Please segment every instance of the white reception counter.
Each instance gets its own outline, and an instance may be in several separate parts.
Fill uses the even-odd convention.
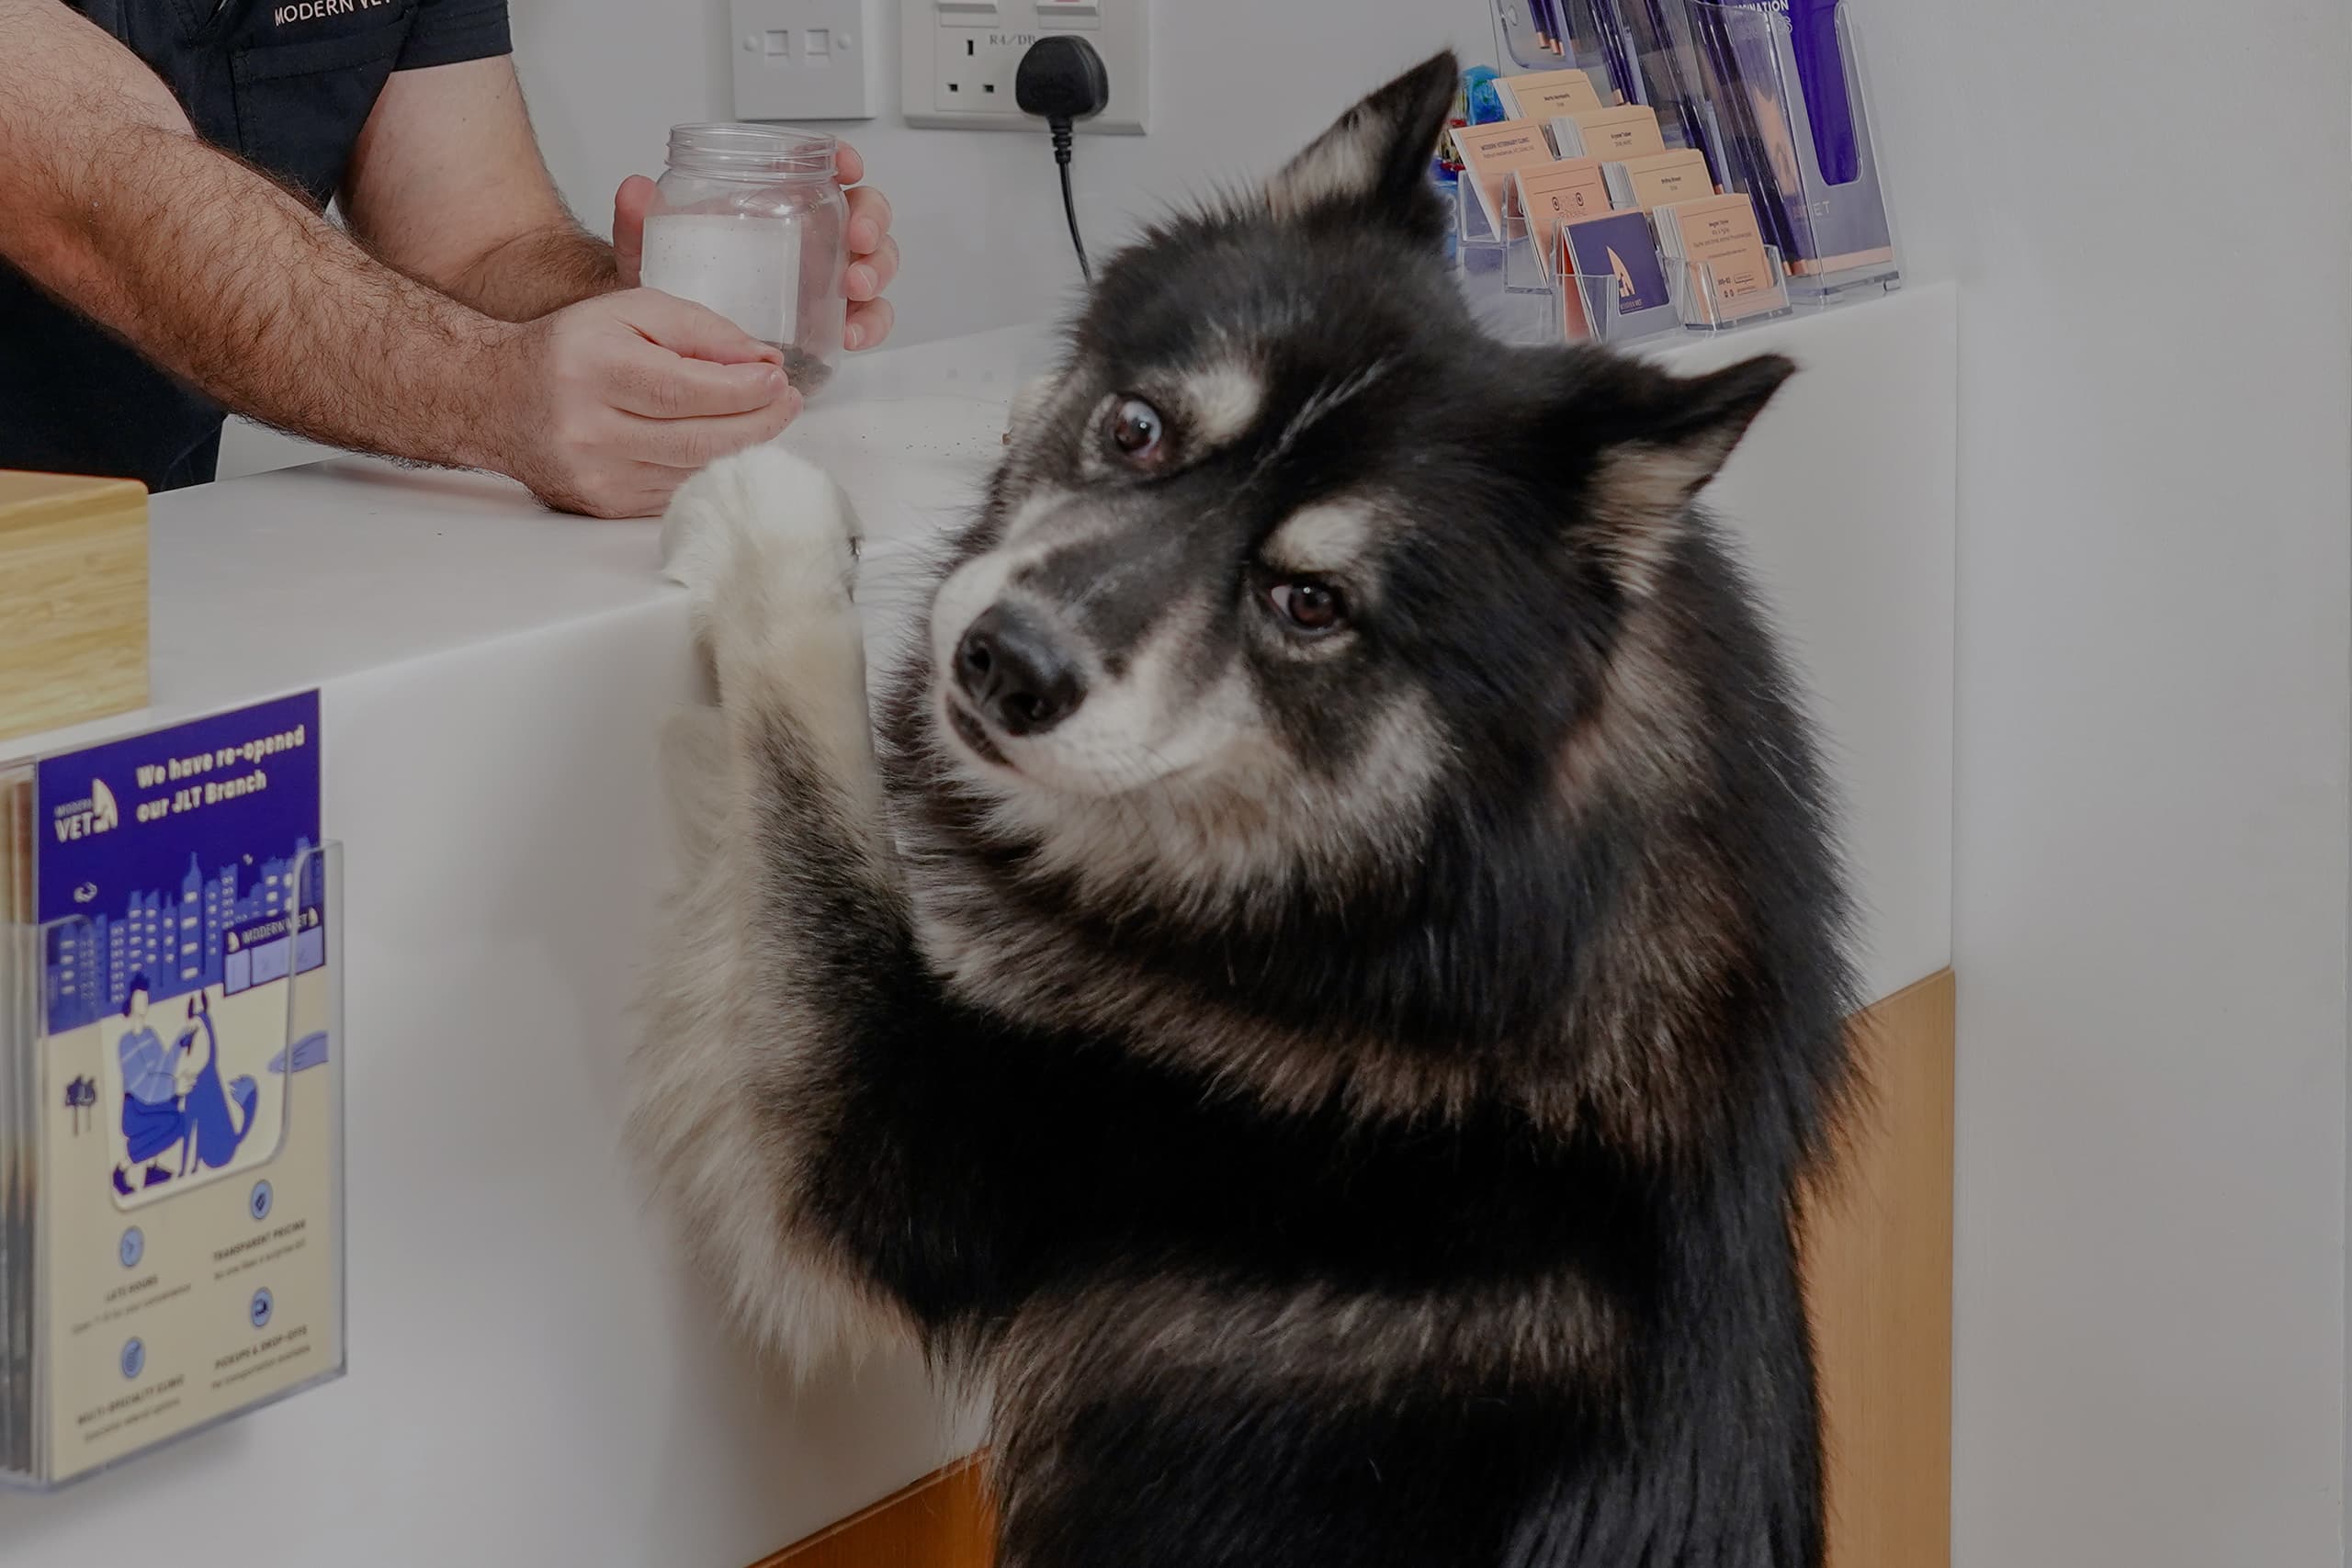
[[[657,575],[655,525],[552,517],[505,481],[343,459],[156,498],[153,508],[153,709],[0,749],[25,754],[314,685],[322,689],[326,830],[345,843],[350,1375],[54,1497],[0,1495],[0,1559],[18,1568],[67,1568],[139,1552],[187,1568],[369,1568],[424,1563],[738,1568],[912,1479],[972,1441],[906,1364],[821,1375],[799,1390],[759,1371],[722,1336],[617,1146],[628,1008],[663,854],[654,750],[661,716],[693,690],[682,597]],[[1866,908],[1870,992],[1885,996],[1950,963],[1955,297],[1929,287],[1866,306],[1670,350],[1693,368],[1772,346],[1805,364],[1715,487],[1811,679],[1848,790],[1849,841]],[[976,498],[1015,386],[1044,364],[1037,333],[1006,333],[884,353],[853,363],[786,441],[835,469],[873,536],[864,589],[877,662],[921,585],[922,544]]]

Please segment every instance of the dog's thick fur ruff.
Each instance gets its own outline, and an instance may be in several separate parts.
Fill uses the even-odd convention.
[[[634,1133],[736,1314],[762,1342],[803,1361],[839,1345],[905,1338],[991,1388],[1004,1568],[1818,1568],[1823,1537],[1818,1422],[1792,1210],[1847,1092],[1842,906],[1813,745],[1746,584],[1693,499],[1792,367],[1770,358],[1689,380],[1590,350],[1514,351],[1480,339],[1444,275],[1427,166],[1456,77],[1442,56],[1366,99],[1253,198],[1170,221],[1106,268],[1058,379],[1023,402],[982,515],[960,540],[874,739],[854,589],[855,520],[824,476],[774,450],[719,464],[681,491],[667,527],[719,694],[673,736],[685,864],[664,920],[637,1077]],[[1015,604],[1084,671],[1084,703],[1059,727],[993,725],[966,661],[976,615]],[[1336,628],[1283,621],[1303,581],[1338,585],[1348,614]],[[1166,441],[1133,451],[1137,398]]]

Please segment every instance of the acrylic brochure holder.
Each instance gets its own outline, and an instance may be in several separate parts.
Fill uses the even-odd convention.
[[[1696,85],[1704,96],[1724,189],[1750,196],[1767,241],[1782,253],[1792,291],[1802,300],[1824,304],[1883,293],[1898,287],[1901,276],[1895,231],[1874,143],[1860,39],[1844,5],[1793,1],[1785,7],[1684,0]]]
[[[1558,278],[1538,259],[1539,243],[1554,257],[1566,254],[1558,222],[1544,236],[1506,198],[1503,232],[1496,233],[1473,189],[1458,181],[1455,193],[1458,280],[1474,316],[1489,334],[1503,342],[1531,346],[1587,340],[1619,346],[1668,334],[1724,332],[1792,313],[1796,304],[1779,249],[1765,247],[1770,274],[1762,287],[1737,290],[1723,282],[1707,264],[1660,257],[1669,302],[1642,310],[1623,310],[1621,280],[1613,275],[1572,274]]]
[[[1632,89],[1623,96],[1657,109],[1666,142],[1702,150],[1719,189],[1749,197],[1771,261],[1768,286],[1726,290],[1705,267],[1663,258],[1675,309],[1618,317],[1615,341],[1649,335],[1668,322],[1696,332],[1722,332],[1776,315],[1818,310],[1893,291],[1901,283],[1899,244],[1876,149],[1861,43],[1846,5],[1837,0],[1788,0],[1775,5],[1696,0],[1494,0],[1497,47],[1506,73],[1582,65],[1605,95],[1619,82]],[[1457,181],[1455,248],[1463,265],[1463,284],[1484,319],[1532,324],[1544,313],[1526,299],[1493,298],[1553,289],[1530,253],[1522,262],[1510,253],[1526,243],[1523,222],[1506,217],[1506,233],[1496,234],[1473,192]]]
[[[1605,102],[1610,100],[1614,85],[1609,59],[1594,24],[1589,0],[1495,0],[1495,30],[1498,58],[1506,74],[1576,67],[1587,70]]]
[[[1668,287],[1683,326],[1690,332],[1719,333],[1792,314],[1794,305],[1782,254],[1776,245],[1764,246],[1767,271],[1765,278],[1743,288],[1722,277],[1712,264],[1698,260],[1663,259]]]
[[[208,890],[162,910],[161,979],[140,978],[138,1016],[103,989],[75,1008],[71,992],[139,957],[137,921],[75,916],[38,927],[25,922],[28,877],[0,854],[0,1486],[40,1491],[76,1482],[342,1375],[345,1371],[343,869],[342,846],[330,840],[253,872],[260,910],[216,919]],[[154,1046],[161,1061],[184,1056],[177,1098],[132,1101],[130,1034],[153,1021],[175,1044]],[[122,1162],[131,1137],[173,1116],[188,1117],[179,1142],[147,1161]],[[22,844],[29,820],[18,805],[0,818]]]
[[[1539,345],[1585,339],[1619,344],[1680,326],[1671,309],[1622,312],[1616,281],[1577,277],[1556,285],[1538,263],[1529,222],[1507,201],[1503,232],[1497,233],[1465,175],[1455,186],[1457,279],[1474,317],[1491,337],[1514,344]],[[1565,286],[1578,286],[1580,294],[1573,302],[1561,292]]]
[[[1494,0],[1497,53],[1506,73],[1551,70],[1572,65],[1585,70],[1603,100],[1643,104],[1657,110],[1662,136],[1668,148],[1697,148],[1715,162],[1702,94],[1692,73],[1688,22],[1679,0]]]
[[[1669,317],[1671,310],[1622,313],[1615,279],[1571,278],[1562,287],[1550,284],[1514,288],[1504,285],[1505,256],[1498,252],[1472,260],[1463,270],[1462,280],[1473,316],[1488,335],[1506,344],[1537,346],[1585,340],[1623,344],[1676,326],[1672,321],[1643,321],[1642,317]],[[1574,304],[1561,293],[1565,286],[1579,289]]]

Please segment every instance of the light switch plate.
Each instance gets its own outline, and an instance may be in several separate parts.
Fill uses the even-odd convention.
[[[897,0],[900,7],[902,108],[908,124],[920,128],[1038,130],[1044,122],[1021,113],[1013,102],[1014,71],[1029,46],[1045,34],[1066,33],[1083,38],[1102,55],[1111,83],[1109,105],[1102,114],[1076,125],[1080,132],[1140,134],[1148,129],[1149,84],[1146,0]]]
[[[878,112],[882,85],[882,40],[876,25],[885,0],[730,0],[735,117],[741,120],[814,120],[871,118]]]

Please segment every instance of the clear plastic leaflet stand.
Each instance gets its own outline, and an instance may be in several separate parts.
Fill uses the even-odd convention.
[[[343,851],[339,841],[301,850],[287,884],[298,890],[281,953],[256,947],[247,956],[253,984],[263,982],[262,964],[282,964],[288,1001],[284,1040],[269,1068],[288,1080],[316,1067],[316,1087],[285,1103],[284,1126],[291,1132],[304,1114],[317,1117],[319,1134],[304,1179],[319,1182],[314,1211],[323,1222],[304,1239],[333,1252],[321,1275],[327,1300],[313,1303],[304,1333],[316,1326],[314,1371],[245,1399],[235,1396],[233,1377],[211,1377],[213,1412],[85,1464],[55,1451],[57,1370],[72,1325],[51,1321],[49,1280],[66,1246],[86,1245],[87,1237],[57,1235],[40,1183],[61,1168],[51,1109],[81,1107],[77,1130],[102,1130],[97,1083],[51,1070],[46,1000],[48,956],[84,922],[78,916],[42,926],[0,918],[0,1487],[43,1492],[79,1481],[344,1375],[346,1318],[344,1170]],[[241,1201],[257,1224],[289,1208],[266,1177]],[[128,1361],[140,1340],[127,1340],[122,1375],[127,1382],[165,1378],[171,1369]],[[134,1263],[134,1226],[105,1241],[126,1270]],[[0,885],[0,916],[23,912],[25,898]],[[191,1404],[216,1368],[198,1367],[187,1373]],[[269,1321],[266,1291],[254,1296],[256,1330]],[[160,1213],[144,1228],[154,1232],[164,1222]],[[294,1178],[281,1170],[278,1188]]]
[[[1622,281],[1615,275],[1571,274],[1557,279],[1540,263],[1538,244],[1555,258],[1566,254],[1557,221],[1545,236],[1506,197],[1503,232],[1495,232],[1467,180],[1456,182],[1456,233],[1460,284],[1475,316],[1488,333],[1504,342],[1536,345],[1587,339],[1621,347],[1671,333],[1723,332],[1790,314],[1797,304],[1778,248],[1766,246],[1768,276],[1727,281],[1706,263],[1659,258],[1669,295],[1667,303],[1638,310],[1623,310]]]
[[[1532,226],[1507,194],[1503,233],[1496,233],[1466,176],[1455,186],[1458,280],[1474,315],[1489,334],[1509,344],[1541,344],[1582,339],[1621,344],[1679,328],[1680,321],[1670,304],[1637,311],[1623,311],[1616,277],[1574,276],[1555,283],[1538,261]],[[1564,298],[1564,286],[1579,289],[1577,300]],[[1547,241],[1559,254],[1556,225]]]
[[[1494,0],[1497,52],[1506,74],[1575,67],[1586,69],[1607,101],[1612,81],[1587,0]]]
[[[1781,252],[1792,299],[1800,309],[1873,297],[1898,288],[1901,276],[1895,229],[1875,150],[1861,42],[1846,5],[1800,4],[1784,7],[1684,0],[1693,76],[1703,96],[1715,142],[1710,161],[1724,189],[1750,196],[1768,243]]]
[[[1781,253],[1776,246],[1765,245],[1766,275],[1761,278],[1734,282],[1722,277],[1715,267],[1706,262],[1663,257],[1662,263],[1677,315],[1688,333],[1719,333],[1792,314],[1795,303]]]
[[[1666,146],[1701,150],[1713,160],[1711,130],[1704,102],[1693,75],[1687,20],[1679,0],[1493,0],[1497,56],[1506,72],[1543,71],[1572,65],[1585,70],[1603,100],[1638,103],[1656,110]]]
[[[1679,326],[1691,332],[1718,332],[1791,313],[1792,307],[1783,259],[1777,248],[1767,244],[1765,276],[1721,277],[1711,264],[1657,254],[1672,310],[1625,312],[1616,303],[1623,281],[1611,275],[1571,274],[1587,302],[1584,308],[1591,330],[1587,334],[1602,341],[1626,342]],[[1530,220],[1517,210],[1515,195],[1506,197],[1506,222],[1519,238],[1502,250],[1505,288],[1517,293],[1553,290],[1553,280],[1541,257],[1566,255],[1566,221]]]
[[[1749,195],[1785,288],[1787,310],[1802,311],[1893,291],[1900,283],[1899,243],[1877,159],[1862,41],[1843,4],[1768,6],[1693,0],[1539,0],[1544,22],[1531,0],[1494,0],[1498,51],[1507,69],[1541,70],[1574,62],[1607,88],[1624,76],[1634,99],[1657,108],[1668,144],[1699,147],[1723,190]],[[1705,276],[1673,276],[1669,277],[1690,330],[1717,331],[1786,311],[1759,308],[1753,293],[1731,300]],[[1458,224],[1461,255],[1473,264],[1475,248],[1506,243],[1489,231],[1473,192],[1462,191]],[[1530,268],[1512,268],[1510,287],[1523,289]],[[1565,33],[1562,52],[1555,53],[1543,40]],[[1611,27],[1617,28],[1615,49],[1602,47]]]

